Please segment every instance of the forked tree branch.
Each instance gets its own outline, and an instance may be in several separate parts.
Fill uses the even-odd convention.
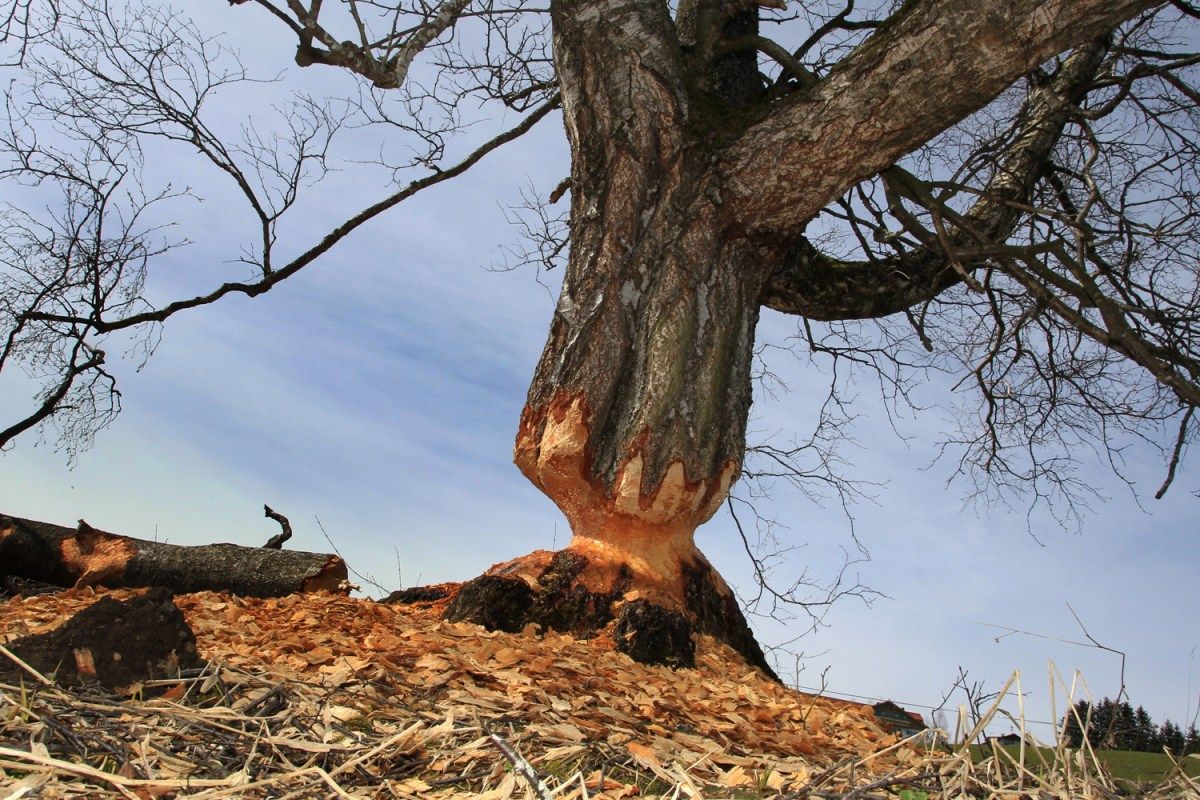
[[[993,100],[1010,84],[1045,60],[1073,46],[1102,35],[1130,17],[1158,4],[1158,0],[1052,0],[932,0],[907,4],[817,86],[780,103],[765,118],[749,127],[727,148],[718,170],[730,224],[775,235],[796,235],[824,207],[857,182],[879,172],[944,129]]]
[[[883,173],[894,214],[901,215],[903,198],[916,201],[918,205],[952,218],[952,227],[939,236],[927,231],[917,233],[928,243],[921,247],[876,261],[843,261],[822,253],[801,237],[765,285],[762,304],[775,310],[818,320],[864,319],[891,315],[930,300],[962,281],[973,270],[986,267],[988,259],[1003,256],[1012,249],[1005,242],[1023,215],[1036,182],[1048,171],[1054,147],[1092,84],[1108,47],[1104,38],[1081,47],[1068,57],[1054,79],[1032,89],[1018,118],[1022,122],[1004,152],[998,156],[994,174],[967,212],[961,216],[936,200],[916,178],[894,164]]]

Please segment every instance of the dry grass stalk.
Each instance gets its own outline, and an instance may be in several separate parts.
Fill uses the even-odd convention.
[[[568,637],[495,634],[439,621],[436,608],[400,609],[345,598],[317,597],[258,601],[206,594],[177,597],[211,665],[176,682],[155,681],[138,688],[133,699],[30,683],[0,685],[0,800],[32,798],[362,798],[387,797],[579,800],[633,797],[858,800],[934,800],[938,798],[1116,798],[1117,786],[1096,763],[1077,764],[1066,750],[1048,768],[1033,747],[1015,759],[1001,750],[976,764],[969,751],[935,752],[884,734],[861,710],[760,682],[719,649],[704,650],[699,669],[674,672],[636,665],[597,642],[576,642]],[[0,604],[0,631],[41,630],[94,596],[69,595]],[[1179,770],[1167,783],[1139,792],[1148,800],[1197,796],[1194,782]]]

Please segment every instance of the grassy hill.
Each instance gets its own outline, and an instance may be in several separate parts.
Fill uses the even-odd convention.
[[[1174,767],[1167,755],[1160,753],[1108,750],[1097,750],[1096,756],[1114,778],[1141,783],[1161,781],[1170,774]],[[1026,762],[1033,771],[1039,771],[1038,764],[1053,765],[1056,757],[1055,750],[1048,748],[1026,748]],[[1183,758],[1185,774],[1193,778],[1200,778],[1200,758],[1190,757]],[[992,747],[975,745],[971,747],[975,762],[979,762],[992,756]],[[1001,747],[1015,762],[1019,757],[1020,748],[1015,744]]]

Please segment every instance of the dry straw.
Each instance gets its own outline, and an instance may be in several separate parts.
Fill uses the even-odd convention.
[[[993,703],[975,716],[960,710],[955,748],[933,747],[924,736],[901,741],[882,734],[866,712],[787,690],[733,669],[729,653],[705,653],[697,670],[651,670],[591,643],[476,632],[412,612],[396,612],[339,599],[228,603],[228,626],[206,626],[203,617],[228,601],[179,597],[202,645],[217,653],[217,631],[262,629],[263,637],[176,681],[153,681],[138,688],[133,697],[64,690],[22,668],[20,682],[0,684],[0,800],[55,798],[287,798],[451,798],[566,800],[635,797],[819,800],[937,800],[942,797],[1047,800],[1127,798],[1200,800],[1200,788],[1177,761],[1164,781],[1136,786],[1113,779],[1090,746],[1072,751],[1059,741],[1039,747],[1026,735],[1018,749],[968,746],[992,723],[1006,717],[1024,734],[1021,677],[1015,673]],[[351,633],[354,643],[329,637],[373,614],[402,640],[388,644],[387,661],[364,657],[376,628]],[[317,636],[305,651],[250,661],[283,638],[287,624]],[[1051,664],[1052,699],[1070,712],[1086,685],[1075,675],[1067,686]],[[285,660],[330,651],[322,670],[286,668]],[[20,609],[26,621],[55,609],[30,604]],[[357,660],[340,652],[358,646]],[[553,680],[565,689],[544,693]],[[809,745],[803,753],[784,741]]]

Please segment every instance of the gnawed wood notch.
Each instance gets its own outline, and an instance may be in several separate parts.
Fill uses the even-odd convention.
[[[322,590],[348,594],[348,570],[340,556],[249,547],[228,543],[188,546],[149,541],[98,530],[82,521],[74,528],[0,514],[0,573],[62,586],[165,587],[179,593],[209,590],[259,597],[270,597]]]

